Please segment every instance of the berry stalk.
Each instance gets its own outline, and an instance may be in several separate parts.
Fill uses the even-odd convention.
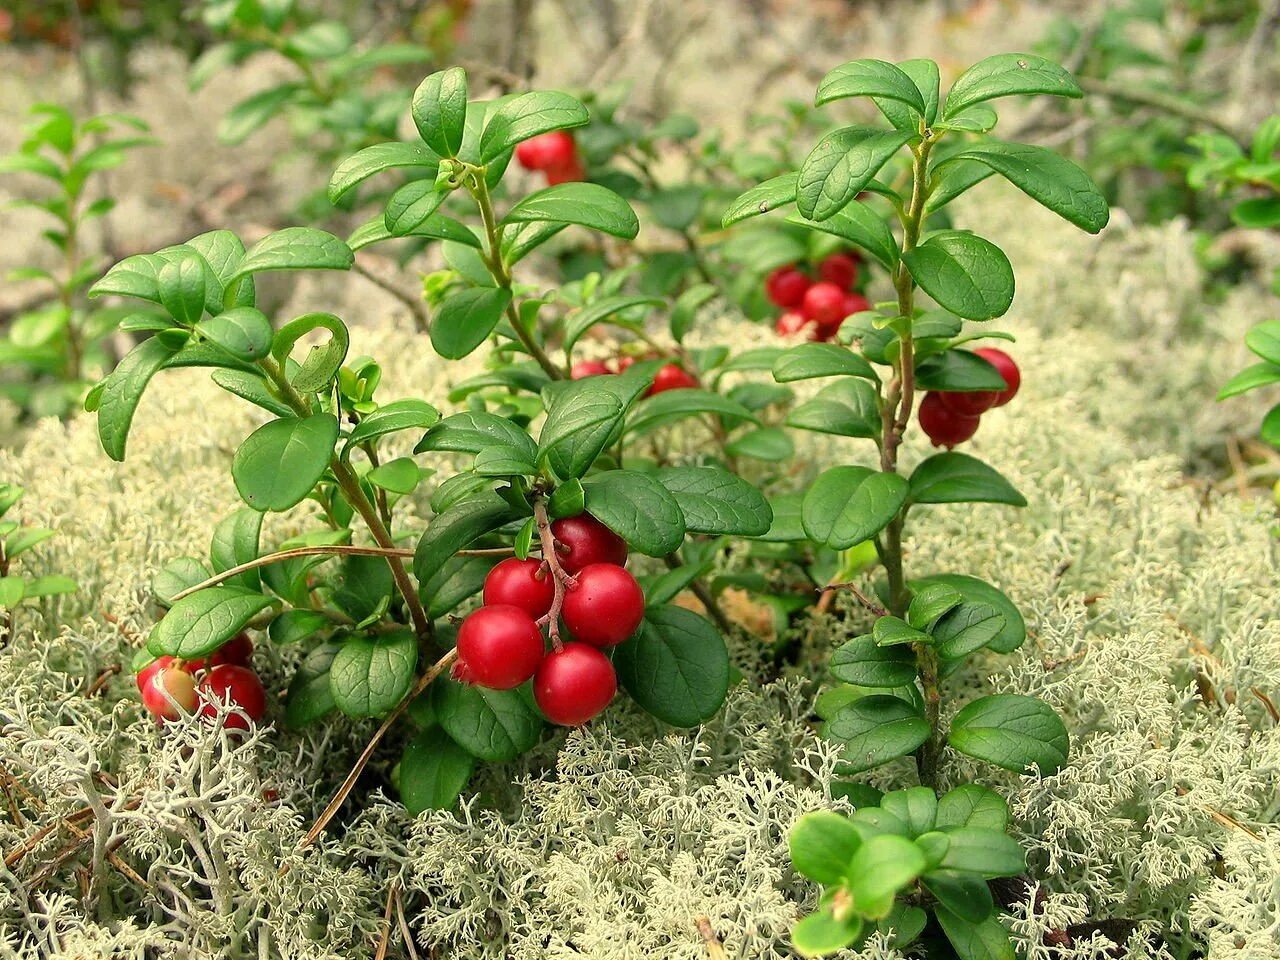
[[[560,651],[563,646],[559,631],[559,623],[567,591],[576,585],[576,579],[564,570],[559,560],[557,541],[552,531],[544,497],[538,496],[534,503],[535,524],[538,532],[543,560],[553,581],[554,593],[551,606],[547,613],[536,622],[540,626],[546,626],[552,646],[555,651]]]

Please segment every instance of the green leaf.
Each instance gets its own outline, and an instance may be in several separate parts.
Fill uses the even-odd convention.
[[[941,863],[942,868],[970,872],[989,878],[1016,875],[1026,870],[1025,853],[1015,839],[1001,831],[969,826],[949,828],[944,831],[948,844]]]
[[[470,229],[455,219],[435,212],[402,237],[419,237],[447,241],[478,248],[481,242]],[[396,238],[387,227],[385,213],[368,221],[351,233],[347,240],[348,245],[354,252],[375,243]]]
[[[723,394],[700,388],[681,388],[663,391],[638,403],[628,419],[625,430],[630,433],[643,433],[654,428],[680,419],[706,414],[727,417],[754,423],[758,422],[756,416],[746,407]]]
[[[964,601],[963,595],[956,589],[941,583],[930,583],[914,592],[907,613],[907,622],[917,629],[926,630],[940,617]]]
[[[7,537],[4,543],[6,559],[13,559],[42,542],[54,536],[57,532],[47,528],[25,527],[19,529]]]
[[[1009,653],[1021,646],[1026,638],[1026,623],[1017,608],[999,589],[977,578],[961,574],[939,574],[910,582],[912,591],[921,591],[937,584],[945,585],[958,591],[965,600],[991,606],[1003,616],[1005,623],[999,634],[986,645],[998,653]]]
[[[873,59],[859,59],[845,63],[828,73],[819,83],[815,98],[815,106],[820,106],[838,99],[859,96],[884,98],[904,103],[922,117],[927,110],[919,87],[903,70],[889,62]]]
[[[354,257],[351,251],[341,239],[327,232],[310,227],[289,227],[270,234],[249,249],[232,278],[232,281],[260,272],[283,270],[314,269],[328,269],[347,270],[353,265]]]
[[[329,671],[329,682],[335,705],[345,714],[352,717],[381,717],[398,705],[412,686],[418,655],[417,641],[411,632],[404,631],[371,637],[353,636],[344,641],[334,658]]]
[[[826,737],[844,743],[843,756],[847,773],[855,773],[870,769],[914,751],[930,737],[930,726],[911,704],[894,696],[874,695],[858,699],[844,708],[826,724]]]
[[[453,67],[429,75],[418,87],[412,98],[411,115],[422,139],[435,153],[445,157],[456,157],[461,148],[466,124],[468,91],[465,71],[460,67]]]
[[[1222,400],[1239,395],[1258,388],[1280,382],[1280,366],[1266,362],[1262,362],[1250,366],[1234,376],[1224,385],[1218,393],[1216,399]]]
[[[947,938],[955,949],[958,960],[1016,960],[1017,956],[1006,930],[997,918],[992,917],[979,924],[973,924],[944,907],[935,909],[935,914]]]
[[[547,221],[580,225],[628,240],[635,238],[639,230],[639,222],[636,215],[625,199],[607,188],[590,182],[569,182],[548,187],[524,197],[513,206],[504,219],[503,224]]]
[[[419,540],[414,555],[414,574],[420,584],[426,584],[450,558],[478,538],[508,522],[513,516],[511,508],[504,502],[491,495],[476,499],[464,500],[433,518]]]
[[[17,606],[24,598],[26,584],[22,577],[14,575],[0,577],[0,609],[11,609]]]
[[[976,502],[1002,503],[1018,507],[1026,506],[1026,500],[1011,484],[990,466],[969,455],[953,452],[944,452],[930,457],[920,463],[913,472],[910,481],[910,499],[912,503],[925,504]]]
[[[543,725],[543,720],[518,689],[496,690],[464,684],[442,678],[436,682],[433,702],[438,722],[447,734],[462,748],[476,758],[492,762],[511,761],[537,744]]]
[[[313,23],[289,35],[285,43],[284,50],[301,58],[311,60],[327,60],[336,58],[350,49],[353,42],[350,32],[342,22],[326,20]]]
[[[702,306],[719,295],[718,287],[708,283],[699,283],[691,286],[680,294],[672,308],[669,321],[670,331],[677,343],[682,343],[692,328],[697,312]]]
[[[922,874],[926,868],[925,856],[916,845],[906,838],[890,834],[885,834],[867,839],[855,852],[849,871],[848,889],[853,895],[855,909],[865,916],[876,919],[887,915],[898,892]]]
[[[883,647],[903,646],[916,643],[930,643],[930,636],[912,627],[900,618],[893,616],[882,616],[876,620],[873,630],[873,636],[877,645]]]
[[[318,646],[309,652],[297,669],[288,688],[284,717],[285,725],[292,729],[300,729],[322,718],[334,710],[336,706],[330,686],[329,675],[333,661],[340,648],[338,643],[330,642]],[[273,632],[276,623],[289,614],[308,611],[288,611],[272,623]]]
[[[927,126],[933,126],[937,117],[939,102],[939,72],[937,63],[928,59],[910,59],[897,64],[898,68],[909,77],[920,93],[924,106],[924,120]],[[884,96],[873,96],[873,102],[896,129],[917,132],[920,118],[919,113],[911,109],[906,103]]]
[[[481,411],[465,411],[445,418],[434,424],[415,448],[414,452],[419,453],[440,450],[476,454],[486,447],[495,444],[517,446],[523,443],[536,455],[536,448],[526,432],[509,419]],[[385,407],[382,411],[387,411],[405,401],[398,401]]]
[[[1000,174],[1033,199],[1073,224],[1090,233],[1098,233],[1109,220],[1109,209],[1106,199],[1087,173],[1069,160],[1049,148],[986,139],[980,144],[946,158],[938,166],[964,160],[977,162]]]
[[[798,173],[787,173],[765,181],[743,193],[732,202],[722,218],[722,226],[726,228],[744,220],[767,213],[796,200]]]
[[[375,174],[391,169],[406,168],[435,168],[441,159],[436,153],[417,143],[388,142],[371,145],[342,161],[331,176],[327,190],[328,199],[335,204],[352,188]]]
[[[942,121],[935,125],[935,129],[960,131],[974,133],[986,133],[995,127],[999,119],[997,113],[991,108],[983,104],[979,104],[965,109],[950,120]]]
[[[986,165],[970,160],[961,160],[953,162],[939,162],[932,171],[931,180],[931,190],[925,205],[926,212],[931,213],[944,207],[958,196],[994,175],[995,171]]]
[[[839,129],[823,137],[808,156],[800,169],[796,187],[796,201],[799,212],[810,220],[823,221],[842,209],[867,187],[884,164],[915,135],[909,132],[880,130],[876,128],[855,125]]]
[[[941,353],[929,356],[917,365],[916,389],[960,392],[989,391],[1004,391],[1008,386],[991,363],[975,353],[958,349],[947,349]]]
[[[237,449],[232,462],[232,475],[240,495],[249,506],[260,511],[283,511],[298,503],[308,495],[327,469],[339,432],[338,420],[330,414],[316,414],[305,418],[284,418],[272,421],[255,430]]]
[[[621,684],[640,706],[658,719],[677,727],[691,727],[710,719],[718,711],[726,696],[730,677],[728,654],[722,637],[712,624],[691,611],[675,606],[660,606],[646,610],[644,621],[634,635],[615,649],[614,663]]]
[[[332,625],[332,621],[318,611],[307,609],[293,609],[284,611],[273,620],[269,627],[269,637],[272,643],[278,645],[288,645],[312,638],[326,628]],[[325,685],[327,692],[327,681]]]
[[[215,344],[237,360],[248,362],[257,361],[269,353],[274,332],[269,320],[262,312],[252,307],[235,307],[200,322],[196,328],[197,334]]]
[[[166,262],[157,272],[157,292],[161,304],[180,326],[193,327],[200,319],[204,311],[206,299],[206,273],[208,266],[199,255],[189,252]]]
[[[877,645],[872,635],[862,635],[848,641],[836,649],[831,658],[829,667],[832,675],[842,681],[863,686],[881,688],[896,688],[914,684],[917,674],[914,657],[909,649],[894,646],[882,647]]]
[[[744,536],[759,536],[767,533],[772,523],[772,511],[764,497],[755,486],[738,476],[718,467],[691,467],[664,468],[657,472],[657,479],[676,499],[683,518],[686,531],[713,535],[726,534]]]
[[[153,337],[137,345],[120,362],[112,373],[103,381],[98,403],[98,434],[104,450],[113,461],[124,461],[128,434],[136,409],[150,380],[177,351],[160,339]]]
[[[806,814],[796,821],[788,835],[789,854],[794,868],[808,879],[827,886],[839,883],[849,874],[852,858],[862,843],[859,834],[846,817],[829,810],[823,810]]]
[[[1245,343],[1249,350],[1266,362],[1273,364],[1280,365],[1280,320],[1273,320],[1261,323],[1253,327],[1246,333]]]
[[[294,415],[292,409],[269,392],[262,376],[245,371],[233,369],[215,369],[212,373],[212,378],[219,387],[268,411],[279,417],[290,417]]]
[[[854,943],[862,935],[863,921],[855,913],[837,921],[829,908],[824,908],[819,911],[804,917],[797,922],[791,933],[792,944],[798,953],[805,957],[815,957],[836,952]]]
[[[994,914],[994,901],[986,880],[979,875],[953,870],[933,870],[922,877],[922,883],[937,899],[942,907],[971,923],[982,923]]]
[[[1005,625],[1005,617],[993,607],[982,603],[962,602],[940,617],[930,630],[939,656],[945,659],[959,659],[985,646],[999,635]]]
[[[877,922],[877,931],[886,936],[889,948],[902,952],[915,941],[923,931],[928,921],[928,915],[923,908],[908,905],[898,900],[894,905],[889,914]]]
[[[614,436],[622,421],[626,407],[618,395],[593,382],[592,378],[573,382],[556,395],[548,410],[540,435],[537,456],[538,460],[547,462],[561,480],[580,477],[587,471]]]
[[[221,573],[241,564],[252,561],[259,556],[259,543],[263,514],[247,508],[240,508],[225,518],[215,526],[210,545],[210,561],[214,572]],[[257,570],[251,570],[223,582],[228,585],[239,586],[256,591],[260,584],[260,576]]]
[[[1002,797],[989,788],[976,784],[964,784],[953,789],[940,798],[935,823],[937,828],[968,826],[979,827],[1003,832],[1007,827],[1009,816],[1008,805]]]
[[[504,287],[478,287],[461,290],[448,296],[435,312],[430,329],[431,344],[440,356],[454,361],[470,354],[490,335],[501,319],[511,300],[511,290]]]
[[[1259,434],[1260,438],[1271,445],[1280,447],[1280,404],[1268,411],[1260,425]]]
[[[202,590],[177,601],[150,632],[147,647],[156,656],[169,655],[182,659],[200,658],[212,652],[236,635],[259,613],[271,606],[273,601],[263,594],[238,587],[221,585]]]
[[[900,258],[900,250],[886,221],[868,206],[856,200],[852,200],[841,209],[822,221],[816,222],[798,215],[787,217],[787,222],[840,237],[866,251],[889,270],[893,270]]]
[[[581,126],[588,123],[590,118],[586,108],[581,102],[569,95],[558,91],[535,91],[513,97],[500,105],[487,120],[479,145],[479,161],[488,164],[520,142],[544,133]]]
[[[1082,97],[1082,91],[1070,74],[1060,66],[1040,57],[1026,54],[1008,53],[989,57],[968,68],[953,84],[947,96],[942,117],[949,119],[976,103],[1011,95],[1044,94],[1074,98]]]
[[[874,381],[878,379],[870,364],[859,355],[847,348],[834,343],[806,343],[788,349],[777,358],[773,365],[772,374],[777,383],[787,383],[801,380],[837,376],[848,376],[859,377]]]
[[[331,335],[324,343],[310,346],[304,361],[290,380],[295,389],[303,394],[326,392],[345,360],[349,346],[349,332],[345,324],[335,315],[324,313],[309,313],[295,319],[283,326],[275,336],[272,346],[272,354],[280,364],[284,365],[297,341],[304,336],[317,330],[325,330]]]
[[[610,470],[587,477],[583,481],[586,508],[589,513],[626,541],[631,548],[650,556],[664,556],[677,550],[684,541],[685,521],[680,505],[672,494],[653,476],[631,470]]]
[[[174,596],[208,579],[212,572],[202,561],[187,556],[168,562],[153,575],[151,582],[151,590],[157,602],[164,606],[171,606]]]
[[[447,197],[447,193],[436,189],[433,180],[422,179],[408,182],[395,191],[387,202],[384,212],[384,224],[388,233],[393,237],[403,237],[411,234],[431,218]]]
[[[385,404],[366,416],[353,428],[343,449],[343,458],[347,457],[354,446],[397,432],[410,429],[427,429],[440,422],[439,414],[434,407],[424,401],[413,398],[407,398]],[[502,423],[510,424],[509,420]]]
[[[28,599],[73,593],[78,590],[78,585],[75,580],[65,576],[53,574],[37,577],[25,583],[24,599]]]
[[[398,782],[401,799],[410,814],[415,816],[425,810],[432,809],[446,810],[452,808],[472,775],[476,759],[439,729],[431,728],[418,732],[405,747],[400,760]]]
[[[300,83],[284,83],[264,90],[237,103],[222,117],[217,127],[217,139],[225,145],[236,145],[244,141],[248,136],[271,120],[290,101],[304,90]]]
[[[1014,295],[1014,277],[1011,265],[1003,252],[991,242],[972,234],[955,231],[945,231],[934,234],[914,249],[903,252],[902,257],[918,285],[942,307],[966,319],[987,320],[1004,314],[1011,305]]]
[[[1009,694],[1000,694],[980,698],[966,705],[952,720],[948,741],[956,751],[1021,774],[1034,765],[1044,776],[1054,773],[1066,762],[1070,747],[1068,734],[1062,720],[1048,704],[1034,697]]]
[[[873,438],[880,434],[881,423],[876,391],[871,383],[861,379],[847,378],[825,387],[811,399],[793,409],[786,422],[789,426],[824,433],[850,437]]]
[[[566,354],[570,353],[581,336],[594,325],[608,320],[617,314],[626,311],[635,312],[638,308],[663,306],[665,301],[659,297],[616,295],[601,298],[569,315],[565,322],[563,337],[563,348]],[[630,318],[613,322],[632,330],[638,325],[643,325],[643,317]]]
[[[485,578],[495,564],[495,558],[455,556],[443,565],[432,579],[419,585],[419,590],[427,609],[428,617],[434,619],[452,611],[465,600],[482,590]]]
[[[910,836],[916,837],[934,829],[935,819],[939,800],[931,788],[920,786],[890,792],[882,796],[880,804],[881,808],[894,815],[906,825]]]
[[[844,549],[874,537],[893,519],[906,501],[908,489],[907,481],[897,474],[876,472],[857,466],[842,466],[828,469],[815,480],[805,494],[802,507],[802,522],[809,538],[837,549]]]
[[[794,455],[795,449],[794,443],[786,431],[775,427],[767,427],[736,433],[724,448],[730,456],[751,458],[769,462],[780,462],[788,459]]]
[[[370,470],[366,477],[368,482],[384,490],[400,495],[407,495],[413,492],[422,478],[422,472],[414,460],[406,456],[392,460]]]

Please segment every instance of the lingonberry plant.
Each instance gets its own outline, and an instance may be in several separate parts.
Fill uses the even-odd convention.
[[[22,488],[10,483],[0,483],[0,645],[12,635],[15,610],[23,602],[76,591],[77,586],[74,580],[59,574],[51,574],[34,577],[23,576],[15,567],[15,561],[27,551],[56,534],[53,529],[24,525],[7,516],[25,494]]]
[[[990,100],[1021,94],[1081,95],[1067,71],[1039,57],[1007,53],[984,60],[964,72],[941,98],[938,66],[931,61],[854,60],[830,72],[818,86],[816,104],[868,96],[888,121],[889,129],[858,124],[837,128],[819,141],[798,171],[771,179],[738,198],[725,216],[726,225],[794,203],[793,223],[835,235],[860,248],[890,271],[897,298],[851,317],[840,330],[858,349],[816,342],[789,349],[773,365],[779,382],[828,377],[832,382],[790,414],[792,427],[874,441],[879,469],[857,464],[833,467],[817,477],[798,503],[800,526],[809,539],[842,550],[872,541],[885,575],[880,602],[844,583],[876,618],[872,632],[843,644],[832,656],[831,673],[846,685],[825,698],[826,736],[844,744],[844,770],[849,776],[914,753],[920,787],[883,795],[853,783],[846,790],[859,808],[851,818],[825,812],[801,819],[791,837],[795,867],[827,888],[817,911],[796,925],[794,943],[805,955],[831,952],[859,941],[880,925],[903,947],[926,931],[929,913],[962,960],[1014,956],[1007,934],[996,914],[987,880],[1024,870],[1023,850],[1006,831],[1006,804],[988,788],[969,783],[942,794],[944,747],[1010,770],[1054,773],[1068,758],[1068,732],[1052,708],[1037,698],[1005,694],[980,697],[964,705],[943,728],[943,680],[979,649],[1008,653],[1024,642],[1025,626],[1015,606],[995,587],[963,573],[908,577],[903,564],[903,533],[910,511],[929,504],[990,502],[1020,506],[1026,501],[998,472],[974,457],[949,451],[929,456],[904,477],[899,453],[920,393],[932,390],[918,407],[923,427],[937,443],[950,447],[972,436],[980,413],[1016,393],[1021,378],[1008,355],[959,349],[980,333],[964,333],[963,321],[986,322],[1005,313],[1013,301],[1014,277],[1007,257],[987,239],[957,229],[928,230],[928,217],[994,172],[1083,230],[1098,232],[1108,221],[1108,206],[1086,173],[1048,149],[989,138],[997,119]],[[895,233],[860,195],[865,191],[887,203],[899,223]],[[916,301],[922,290],[937,306],[928,310]],[[899,155],[908,161],[899,173],[889,163]]]
[[[41,211],[56,222],[41,234],[56,250],[59,263],[56,269],[32,266],[10,272],[10,281],[30,280],[47,288],[48,297],[12,319],[7,337],[0,341],[0,364],[6,371],[0,390],[34,416],[64,416],[79,405],[91,380],[111,359],[104,339],[116,330],[123,317],[116,309],[88,310],[84,301],[85,288],[102,272],[102,257],[90,249],[84,236],[89,223],[110,213],[116,200],[94,192],[95,174],[120,166],[132,149],[155,142],[148,136],[111,136],[122,129],[145,132],[148,126],[138,118],[122,114],[106,114],[79,121],[64,107],[43,103],[33,108],[33,120],[18,151],[0,158],[0,172],[30,174],[48,186],[41,197],[15,202]]]
[[[672,377],[660,393],[663,358],[639,360],[622,372],[569,380],[575,345],[585,330],[617,312],[596,302],[554,325],[540,315],[549,298],[533,298],[512,271],[538,244],[574,224],[628,240],[639,225],[624,199],[601,185],[571,181],[537,191],[500,208],[495,196],[513,152],[523,141],[586,123],[586,108],[563,92],[533,92],[486,102],[469,102],[465,73],[456,67],[427,77],[412,100],[420,142],[373,144],[337,167],[328,190],[335,201],[368,177],[396,168],[405,177],[378,218],[357,229],[348,244],[319,229],[289,227],[248,248],[227,230],[117,263],[92,291],[143,299],[164,309],[165,319],[90,396],[105,451],[120,460],[134,411],[152,375],[169,366],[209,366],[216,384],[273,415],[236,450],[230,471],[245,505],[216,525],[208,559],[176,559],[157,576],[153,590],[167,611],[152,631],[138,667],[158,671],[143,685],[165,695],[147,708],[165,717],[180,709],[257,720],[267,708],[242,665],[216,662],[226,644],[246,629],[264,630],[271,643],[309,645],[286,699],[284,722],[305,725],[333,712],[384,721],[308,839],[313,839],[340,806],[377,744],[406,710],[417,728],[398,766],[397,781],[409,809],[452,805],[478,761],[509,761],[538,743],[545,720],[573,726],[599,715],[620,685],[638,705],[663,721],[687,727],[713,716],[726,695],[730,672],[723,636],[700,615],[670,602],[688,587],[715,606],[697,579],[720,536],[764,534],[773,519],[764,496],[721,465],[649,465],[628,456],[628,444],[643,424],[670,414],[671,396],[698,392]],[[459,395],[468,407],[444,418],[423,398],[384,399],[377,394],[381,371],[370,358],[348,359],[348,327],[333,314],[311,313],[277,326],[257,306],[254,277],[267,270],[349,269],[354,248],[406,236],[442,241],[454,271],[437,298],[429,340],[441,357],[455,361],[492,342],[489,372]],[[267,552],[260,542],[263,513],[292,509],[307,500],[317,506],[317,526]],[[395,508],[437,470],[426,530],[414,530]],[[386,443],[405,430],[422,434],[412,455],[392,456]],[[440,211],[446,203],[478,215],[478,231]],[[637,553],[664,561],[659,571],[624,569]],[[458,622],[452,613],[481,591],[484,603]],[[321,338],[300,361],[291,357],[302,337]],[[431,471],[419,464],[424,454],[436,455]],[[153,669],[148,658],[175,658]]]

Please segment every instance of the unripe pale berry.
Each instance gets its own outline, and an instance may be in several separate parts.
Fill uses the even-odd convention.
[[[197,689],[200,699],[199,717],[208,720],[216,720],[220,704],[228,703],[235,710],[225,716],[225,727],[233,729],[248,729],[251,723],[259,723],[266,713],[266,694],[258,675],[250,668],[233,664],[224,664],[211,668],[201,679]]]
[[[1017,394],[1021,381],[1020,370],[1012,358],[1002,350],[995,348],[981,348],[973,351],[993,365],[1007,384],[1007,389],[998,393],[994,406],[999,407],[1005,405]]]
[[[504,560],[495,566],[484,579],[483,600],[486,605],[507,605],[519,607],[536,620],[544,616],[551,608],[554,597],[554,581],[548,570],[544,569],[542,561],[532,558],[520,559],[515,556]]]
[[[454,671],[455,677],[492,689],[512,689],[532,677],[543,657],[545,649],[542,635],[533,618],[524,610],[513,605],[500,604],[481,607],[464,620],[457,634],[457,650],[460,667]]]
[[[668,363],[659,369],[655,375],[653,383],[647,391],[646,396],[652,396],[669,390],[678,389],[694,388],[698,386],[698,380],[675,363]]]
[[[949,449],[971,438],[976,432],[980,422],[978,417],[964,415],[951,410],[937,392],[930,392],[925,397],[920,406],[918,415],[921,428],[930,439],[934,446],[943,446]]]
[[[196,709],[198,699],[194,677],[171,657],[165,656],[154,661],[138,673],[138,683],[144,708],[158,719],[173,720]]]
[[[596,648],[582,643],[569,643],[546,657],[535,676],[533,687],[536,702],[547,719],[554,723],[567,726],[581,725],[599,715],[610,703],[617,690],[616,674],[610,660]]]
[[[856,259],[847,253],[833,253],[822,260],[818,268],[818,274],[821,280],[833,283],[842,289],[847,291],[852,289],[858,278],[858,264]]]
[[[643,592],[634,577],[622,567],[611,564],[598,563],[586,566],[576,574],[576,585],[565,594],[562,611],[564,624],[576,639],[600,647],[620,644],[633,634],[643,618],[645,602]]]
[[[792,310],[781,314],[775,322],[775,332],[783,336],[795,336],[807,332],[811,338],[816,336],[817,330],[816,324],[806,318],[799,312]]]
[[[585,513],[574,516],[562,518],[553,522],[550,528],[553,536],[563,548],[557,555],[561,566],[566,572],[573,574],[591,564],[600,563],[609,563],[621,566],[627,561],[628,548],[625,541],[590,514]]]
[[[765,284],[766,295],[771,302],[780,307],[787,309],[799,307],[806,292],[812,284],[812,280],[792,264],[774,270],[766,277]]]

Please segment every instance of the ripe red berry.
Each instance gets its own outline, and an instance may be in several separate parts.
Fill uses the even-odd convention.
[[[241,632],[206,657],[185,661],[184,667],[192,672],[199,672],[221,664],[250,665],[254,647],[247,633]]]
[[[464,619],[457,636],[457,648],[460,667],[454,671],[455,677],[492,689],[512,689],[532,677],[543,657],[545,650],[542,634],[530,614],[519,607],[499,603],[482,607]]]
[[[608,706],[617,690],[616,674],[609,658],[595,648],[582,643],[568,643],[563,648],[548,655],[537,672],[533,687],[536,702],[547,719],[554,723],[567,726],[578,726],[596,717]]]
[[[941,401],[952,411],[958,414],[971,417],[977,417],[994,406],[999,395],[996,391],[939,391],[938,395]]]
[[[1005,405],[1017,394],[1021,380],[1020,370],[1012,358],[1002,350],[995,348],[983,348],[973,351],[994,365],[1001,376],[1007,384],[1007,389],[999,392],[993,406],[998,407]]]
[[[770,272],[765,281],[766,296],[776,305],[785,309],[795,308],[799,306],[812,283],[811,279],[793,265],[787,265]]]
[[[558,555],[560,565],[566,572],[573,574],[592,564],[604,563],[622,566],[626,562],[628,551],[626,542],[589,514],[584,513],[571,517],[567,517],[554,521],[550,527],[554,537],[564,549]]]
[[[858,279],[858,263],[851,255],[844,253],[834,253],[823,259],[818,268],[818,274],[821,280],[833,283],[843,290],[850,291]]]
[[[643,618],[645,602],[643,592],[634,577],[622,567],[611,564],[598,563],[586,566],[576,574],[576,585],[565,594],[562,612],[564,624],[576,639],[598,647],[611,646],[621,643],[633,634]]]
[[[158,719],[173,720],[194,710],[197,704],[196,683],[191,674],[181,666],[170,656],[161,656],[139,671],[136,679],[145,709]]]
[[[578,380],[593,376],[610,374],[610,370],[604,362],[593,360],[585,360],[574,363],[569,374],[572,380]]]
[[[572,135],[565,131],[554,131],[533,137],[518,144],[515,153],[516,160],[525,170],[549,170],[553,168],[564,167],[576,160],[576,145]]]
[[[811,337],[816,336],[817,326],[797,311],[787,311],[779,316],[775,322],[775,331],[781,336],[794,336],[807,331]]]
[[[536,620],[545,615],[551,608],[554,597],[554,581],[548,570],[544,570],[542,561],[532,558],[520,559],[512,556],[497,564],[486,576],[483,589],[483,600],[485,605],[508,605],[520,608]]]
[[[919,424],[935,446],[944,446],[949,449],[971,438],[977,431],[980,421],[978,417],[960,414],[951,409],[937,392],[930,392],[925,397],[919,408]]]
[[[846,317],[858,313],[871,310],[873,309],[871,302],[862,294],[855,292],[846,293],[843,308]]]
[[[698,380],[675,363],[668,363],[659,369],[655,375],[653,383],[647,391],[646,396],[652,396],[669,390],[687,388],[694,388],[698,386]]]
[[[200,697],[199,717],[210,720],[217,719],[219,705],[228,704],[236,710],[225,717],[225,727],[236,729],[249,729],[250,722],[257,723],[263,719],[266,709],[266,694],[258,675],[250,668],[233,664],[223,664],[212,668],[201,679],[197,689]]]
[[[801,311],[806,318],[817,322],[820,332],[827,329],[837,328],[846,315],[845,310],[846,291],[832,283],[824,281],[813,285],[804,295]]]
[[[557,185],[562,183],[583,181],[587,178],[585,168],[579,159],[575,158],[565,165],[554,165],[546,169],[546,177],[548,185]]]

